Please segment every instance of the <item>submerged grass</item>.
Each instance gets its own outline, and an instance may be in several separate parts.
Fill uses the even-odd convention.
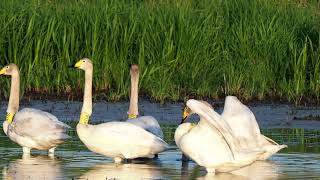
[[[114,1],[92,0],[88,1],[76,0],[27,0],[22,2],[18,0],[0,1],[0,66],[13,62],[20,66],[22,78],[22,91],[28,93],[52,94],[57,96],[66,95],[70,97],[79,96],[83,87],[83,73],[75,70],[68,70],[67,66],[82,57],[90,57],[95,63],[94,80],[95,97],[111,100],[117,100],[128,96],[130,83],[129,79],[128,64],[139,63],[141,72],[140,88],[143,93],[158,101],[173,100],[182,100],[187,96],[216,98],[232,94],[246,100],[276,98],[298,103],[302,100],[320,103],[320,32],[319,3],[315,1],[302,2],[291,0],[258,0],[254,1],[240,0],[186,0],[160,1],[146,0],[134,1],[122,0]],[[0,94],[8,96],[10,82],[1,77]]]
[[[289,146],[280,152],[297,153],[297,152],[304,153],[320,153],[320,130],[308,130],[297,128],[290,129],[286,128],[281,129],[266,129],[262,130],[262,134],[271,138],[280,144],[285,144]],[[72,128],[68,133],[72,139],[68,142],[63,145],[69,149],[86,150],[86,148],[80,141],[77,135],[75,128]],[[172,125],[162,125],[161,127],[164,133],[164,140],[169,144],[173,146],[175,145],[174,138],[174,133],[177,127]],[[0,131],[0,147],[20,147],[14,143],[7,138],[3,131]],[[75,127],[77,123],[73,122],[67,122],[71,127]]]

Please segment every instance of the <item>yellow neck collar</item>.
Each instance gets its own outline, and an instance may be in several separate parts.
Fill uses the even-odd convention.
[[[13,119],[15,114],[13,113],[9,113],[11,112],[7,113],[6,118],[6,120],[9,124],[12,123]]]
[[[90,115],[84,112],[82,112],[80,117],[79,124],[87,125],[90,117]]]
[[[133,114],[128,114],[128,119],[133,119],[137,118],[137,115]]]
[[[191,128],[194,128],[197,124],[198,123],[191,123]]]

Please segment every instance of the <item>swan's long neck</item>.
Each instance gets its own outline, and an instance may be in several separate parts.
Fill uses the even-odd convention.
[[[138,112],[138,87],[139,77],[139,73],[131,73],[131,88],[130,99],[130,103],[128,113],[128,117],[129,119],[134,118],[136,118],[139,113]]]
[[[92,81],[93,71],[93,67],[89,68],[90,69],[85,70],[85,86],[84,91],[83,104],[80,119],[79,123],[82,124],[88,124],[89,118],[91,116],[92,112]]]
[[[9,124],[11,123],[15,114],[19,109],[19,101],[20,95],[19,97],[20,86],[20,82],[19,71],[16,71],[11,77],[11,85],[9,101],[7,111],[6,122],[7,120]]]

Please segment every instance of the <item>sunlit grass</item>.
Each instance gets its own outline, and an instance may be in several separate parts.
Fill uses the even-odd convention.
[[[90,57],[95,63],[94,80],[95,97],[116,101],[129,95],[129,79],[128,64],[139,63],[141,71],[140,92],[158,101],[173,100],[182,100],[187,96],[193,96],[215,98],[232,94],[247,100],[255,99],[278,98],[298,103],[303,99],[319,103],[320,87],[320,29],[319,6],[316,1],[311,1],[307,4],[299,1],[265,0],[250,1],[244,0],[216,0],[132,1],[113,1],[93,0],[89,1],[63,0],[0,1],[0,66],[12,62],[18,64],[21,69],[23,92],[42,94],[42,98],[47,94],[74,96],[79,96],[83,87],[83,75],[81,71],[67,69],[67,66],[82,57]],[[8,96],[9,87],[8,79],[0,78],[0,94]]]

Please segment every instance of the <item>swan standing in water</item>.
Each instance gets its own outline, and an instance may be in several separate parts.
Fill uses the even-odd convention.
[[[250,149],[255,148],[259,148],[267,152],[260,156],[258,160],[265,160],[283,148],[287,147],[287,145],[280,145],[271,139],[261,134],[259,126],[253,113],[250,109],[239,101],[237,97],[233,96],[227,96],[225,102],[223,113],[221,114],[221,118],[228,123],[233,133],[238,139],[241,147]]]
[[[196,100],[189,99],[186,104],[189,110],[188,113],[184,112],[185,119],[189,113],[195,113],[200,116],[200,120],[198,124],[194,125],[190,123],[183,123],[175,130],[175,142],[182,152],[192,159],[198,164],[206,168],[207,172],[214,173],[215,171],[220,172],[229,172],[251,164],[259,158],[263,153],[265,152],[259,149],[253,149],[241,148],[237,139],[233,134],[228,124],[224,121],[222,121],[220,115],[218,114],[207,104]]]
[[[130,66],[131,84],[130,103],[128,113],[128,118],[127,122],[138,126],[155,135],[163,139],[163,133],[160,126],[158,122],[154,117],[150,116],[141,116],[137,117],[139,113],[138,108],[138,94],[139,74],[139,70],[138,65],[134,64]]]
[[[77,125],[77,133],[80,139],[87,147],[91,151],[113,158],[115,162],[119,163],[124,159],[132,159],[140,157],[154,157],[154,155],[164,151],[169,147],[163,140],[142,128],[127,122],[109,122],[96,125],[87,124],[92,113],[92,87],[93,65],[90,59],[84,58],[77,62],[74,66],[85,71],[85,86],[84,91],[83,104],[80,119]]]
[[[61,122],[53,115],[49,113],[36,109],[29,108],[25,108],[18,112],[19,108],[19,102],[20,80],[19,71],[18,67],[14,64],[9,64],[0,70],[0,75],[7,75],[11,76],[11,87],[6,119],[3,124],[3,129],[5,133],[10,139],[18,144],[23,147],[23,154],[30,154],[31,149],[45,150],[49,150],[49,154],[53,155],[55,148],[69,138],[66,132],[69,126]]]

